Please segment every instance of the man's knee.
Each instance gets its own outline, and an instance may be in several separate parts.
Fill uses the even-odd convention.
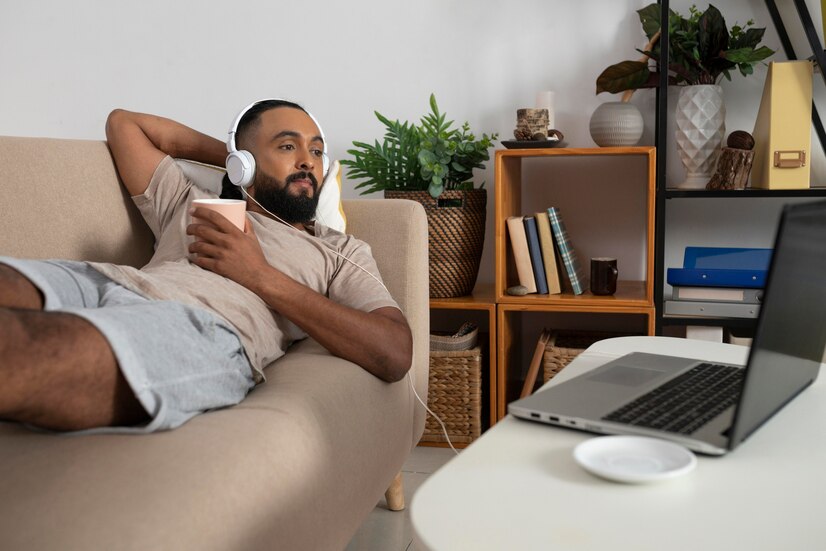
[[[18,271],[4,264],[0,264],[0,306],[12,308],[37,309],[38,310],[43,308],[44,300],[42,293],[31,281]]]
[[[4,360],[0,369],[0,418],[20,421],[55,430],[72,430],[117,424],[132,424],[147,420],[147,416],[124,379],[109,343],[96,327],[84,319],[73,314],[0,308],[0,356]]]

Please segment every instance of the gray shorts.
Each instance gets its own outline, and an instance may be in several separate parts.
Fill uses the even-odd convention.
[[[83,262],[54,260],[38,261],[0,257],[0,262],[22,273],[44,294],[44,310],[70,313],[86,319],[98,329],[109,342],[122,373],[136,396],[151,418],[147,425],[132,427],[104,427],[81,432],[128,432],[145,433],[176,428],[194,416],[207,410],[238,404],[254,386],[250,364],[237,335],[225,321],[205,310],[177,302],[148,299],[118,284]]]

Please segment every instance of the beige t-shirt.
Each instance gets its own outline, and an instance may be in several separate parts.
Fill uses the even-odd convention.
[[[184,174],[173,158],[167,156],[158,166],[146,191],[133,199],[156,238],[155,252],[150,262],[139,270],[133,267],[91,262],[92,267],[127,288],[151,299],[171,300],[206,309],[220,316],[236,329],[252,365],[256,382],[264,381],[263,368],[284,354],[290,344],[307,336],[300,328],[272,309],[254,293],[231,280],[189,262],[188,244],[194,239],[184,231],[191,220],[188,212],[194,199],[215,198],[214,194],[196,187]],[[340,304],[367,312],[386,306],[399,307],[390,295],[377,281],[330,251],[336,251],[381,278],[368,245],[354,237],[315,223],[313,237],[257,213],[247,212],[268,263],[295,280]]]

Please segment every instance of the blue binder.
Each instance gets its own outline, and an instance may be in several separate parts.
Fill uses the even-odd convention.
[[[747,248],[692,247],[685,247],[684,268],[668,268],[667,273],[667,283],[673,286],[704,286],[754,288],[764,288],[773,249]]]

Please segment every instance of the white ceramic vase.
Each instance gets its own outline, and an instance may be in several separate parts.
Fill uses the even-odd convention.
[[[721,85],[692,85],[681,88],[676,109],[676,141],[678,153],[686,171],[686,180],[675,187],[683,189],[704,189],[714,173],[721,150],[725,133],[725,108]]]
[[[597,145],[605,147],[610,146],[632,146],[638,144],[643,132],[643,118],[638,108],[633,104],[621,102],[607,102],[598,106],[592,115],[589,127],[592,138]]]

